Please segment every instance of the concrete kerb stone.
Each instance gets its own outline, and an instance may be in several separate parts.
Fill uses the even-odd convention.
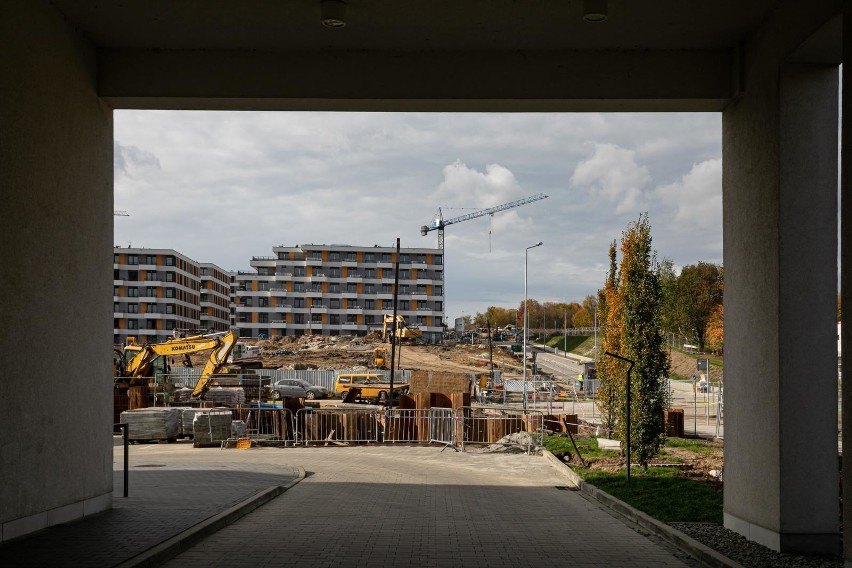
[[[542,449],[544,455],[553,466],[566,475],[579,490],[637,525],[654,533],[692,556],[707,566],[714,568],[744,568],[740,564],[734,561],[670,526],[657,520],[586,482],[566,464],[546,449]]]
[[[151,548],[117,565],[116,568],[133,568],[140,567],[151,568],[159,566],[182,552],[187,550],[211,534],[235,522],[264,504],[279,496],[305,478],[306,474],[304,468],[298,466],[298,475],[295,479],[284,485],[270,487],[257,493],[217,515],[212,516]]]

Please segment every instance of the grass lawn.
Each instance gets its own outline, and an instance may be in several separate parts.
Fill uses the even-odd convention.
[[[619,472],[612,473],[598,469],[582,467],[577,463],[571,467],[581,478],[607,493],[625,502],[662,522],[703,522],[722,523],[723,501],[722,491],[710,483],[685,476],[681,469],[673,467],[651,467],[645,470],[640,467],[631,467],[631,480],[628,485],[623,465]],[[669,438],[661,453],[661,457],[666,455],[665,447],[678,448],[702,456],[712,453],[715,448],[700,440]],[[594,461],[598,458],[606,458],[610,461],[619,455],[615,452],[598,449],[595,439],[574,437],[583,459]],[[576,453],[569,437],[547,436],[543,445],[557,456]]]

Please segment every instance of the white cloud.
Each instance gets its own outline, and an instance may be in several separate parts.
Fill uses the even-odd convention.
[[[570,180],[572,186],[587,187],[593,192],[616,204],[615,212],[620,213],[637,210],[643,200],[643,189],[652,181],[647,167],[636,164],[634,152],[609,143],[594,143],[594,154],[588,159],[578,164]]]
[[[714,159],[695,164],[689,172],[676,182],[658,187],[655,191],[655,196],[667,205],[675,209],[674,221],[685,230],[697,227],[704,228],[720,225],[722,216],[722,159]]]

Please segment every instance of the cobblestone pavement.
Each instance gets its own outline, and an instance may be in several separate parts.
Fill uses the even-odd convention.
[[[308,476],[291,490],[170,561],[168,567],[215,566],[520,566],[695,566],[683,553],[642,536],[575,491],[556,489],[570,482],[539,455],[458,453],[434,447],[374,447],[348,448],[290,448],[283,450],[289,462],[304,466]]]
[[[122,498],[122,451],[116,447],[114,506],[113,510],[0,545],[0,566],[156,566],[147,554],[168,539],[184,543],[183,551],[165,565],[173,567],[194,566],[457,566],[467,565],[512,566],[697,566],[693,558],[653,537],[645,537],[578,492],[564,489],[571,481],[539,455],[464,453],[438,447],[381,446],[309,448],[195,449],[190,443],[131,445],[130,498]],[[250,501],[267,488],[295,483],[303,471],[306,479],[230,525],[214,531],[190,548],[188,534],[230,507]]]

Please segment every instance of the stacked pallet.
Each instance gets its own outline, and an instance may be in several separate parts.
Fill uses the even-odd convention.
[[[145,408],[129,410],[121,412],[120,421],[128,425],[128,439],[136,441],[144,441],[163,440],[172,441],[176,439],[179,434],[180,414],[178,408]]]
[[[222,441],[227,440],[231,434],[231,428],[232,416],[230,410],[207,410],[207,411],[195,414],[193,422],[193,431],[194,447],[201,447],[220,446]]]
[[[244,404],[246,399],[244,388],[233,388],[229,387],[225,388],[221,387],[216,387],[208,390],[204,396],[204,401],[215,403],[221,405],[231,405]]]

